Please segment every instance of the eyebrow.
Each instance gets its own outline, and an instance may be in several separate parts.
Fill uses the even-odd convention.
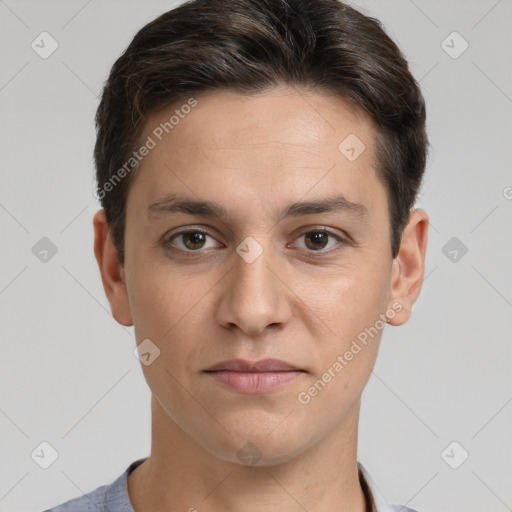
[[[207,217],[216,218],[224,220],[229,216],[227,210],[221,205],[217,203],[209,201],[199,200],[174,194],[170,194],[150,204],[146,209],[147,215],[171,215],[182,213]],[[368,210],[363,204],[350,201],[345,198],[341,195],[309,201],[296,202],[288,204],[276,217],[276,221],[280,221],[285,218],[332,212],[337,213],[345,213],[357,218],[365,218],[368,214]]]

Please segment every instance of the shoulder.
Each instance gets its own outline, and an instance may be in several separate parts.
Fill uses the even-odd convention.
[[[114,481],[107,485],[103,485],[88,493],[65,502],[50,509],[45,510],[44,512],[134,512],[127,490],[127,478],[130,472],[134,469],[146,459],[142,458],[130,464],[126,470]]]
[[[129,473],[148,458],[146,457],[132,462],[128,467],[115,481],[110,484],[102,486],[82,496],[70,500],[50,509],[45,510],[44,512],[134,512],[127,490],[127,480]]]
[[[105,504],[107,491],[110,486],[108,485],[104,485],[82,496],[74,498],[50,509],[43,511],[46,512],[106,512]]]

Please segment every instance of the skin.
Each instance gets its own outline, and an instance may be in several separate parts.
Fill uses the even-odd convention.
[[[198,105],[145,157],[128,193],[124,269],[119,263],[102,209],[94,217],[96,259],[114,318],[123,325],[134,325],[137,344],[148,338],[162,351],[152,364],[141,367],[152,394],[152,445],[150,457],[128,477],[128,492],[136,512],[156,510],[183,511],[193,507],[200,512],[227,511],[363,511],[367,509],[357,473],[357,431],[361,396],[377,357],[382,330],[306,404],[298,402],[298,394],[308,390],[350,347],[353,339],[391,309],[395,314],[387,323],[399,326],[407,321],[422,286],[429,219],[423,210],[412,210],[396,259],[391,258],[387,191],[375,172],[374,129],[371,121],[340,98],[321,91],[301,91],[288,87],[275,88],[249,97],[232,92],[213,92],[197,96]],[[268,357],[282,359],[304,370],[295,380],[270,392],[252,395],[231,391],[212,379],[204,370],[225,359],[261,360]],[[148,213],[148,206],[171,193],[218,203],[228,211],[223,219],[187,214]],[[338,194],[365,207],[366,214],[350,211],[315,213],[278,220],[276,216],[291,202],[325,199]],[[337,147],[350,134],[356,134],[367,148],[355,161],[349,161]],[[249,264],[235,250],[247,236],[257,241],[263,252]],[[149,116],[141,142],[180,105],[172,106]],[[259,459],[255,465],[241,460],[236,454],[249,442],[257,448]],[[201,240],[178,236],[171,240],[178,230],[192,227],[207,231],[208,236]],[[334,233],[319,243],[312,235],[322,227]]]

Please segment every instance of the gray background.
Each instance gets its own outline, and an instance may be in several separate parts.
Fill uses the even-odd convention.
[[[150,395],[134,353],[133,329],[121,327],[112,319],[93,255],[92,216],[99,206],[93,195],[94,115],[102,85],[112,65],[140,27],[175,4],[168,1],[44,1],[0,0],[0,44],[1,172],[0,205],[1,241],[0,290],[0,511],[39,511],[114,480],[134,460],[148,455],[150,446]],[[362,11],[380,19],[406,55],[427,99],[431,150],[425,184],[417,205],[426,209],[431,217],[425,282],[410,323],[400,328],[386,328],[375,373],[364,393],[358,455],[389,502],[406,504],[421,511],[512,511],[512,471],[511,300],[512,138],[512,2],[508,0],[353,1]],[[42,31],[48,31],[60,46],[45,60],[30,47]],[[44,470],[30,456],[46,440],[58,453],[58,459]],[[58,249],[40,262],[38,240],[48,237]],[[450,467],[461,462],[465,449],[470,456],[457,470]],[[455,59],[464,44],[455,31],[470,45]],[[456,447],[440,454],[455,440]]]

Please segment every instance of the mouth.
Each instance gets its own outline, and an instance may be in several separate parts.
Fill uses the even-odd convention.
[[[275,359],[266,359],[258,361],[248,361],[240,359],[233,359],[218,363],[205,371],[205,373],[214,379],[217,383],[230,389],[230,390],[242,393],[267,393],[281,387],[286,384],[291,382],[307,372],[287,362]]]

